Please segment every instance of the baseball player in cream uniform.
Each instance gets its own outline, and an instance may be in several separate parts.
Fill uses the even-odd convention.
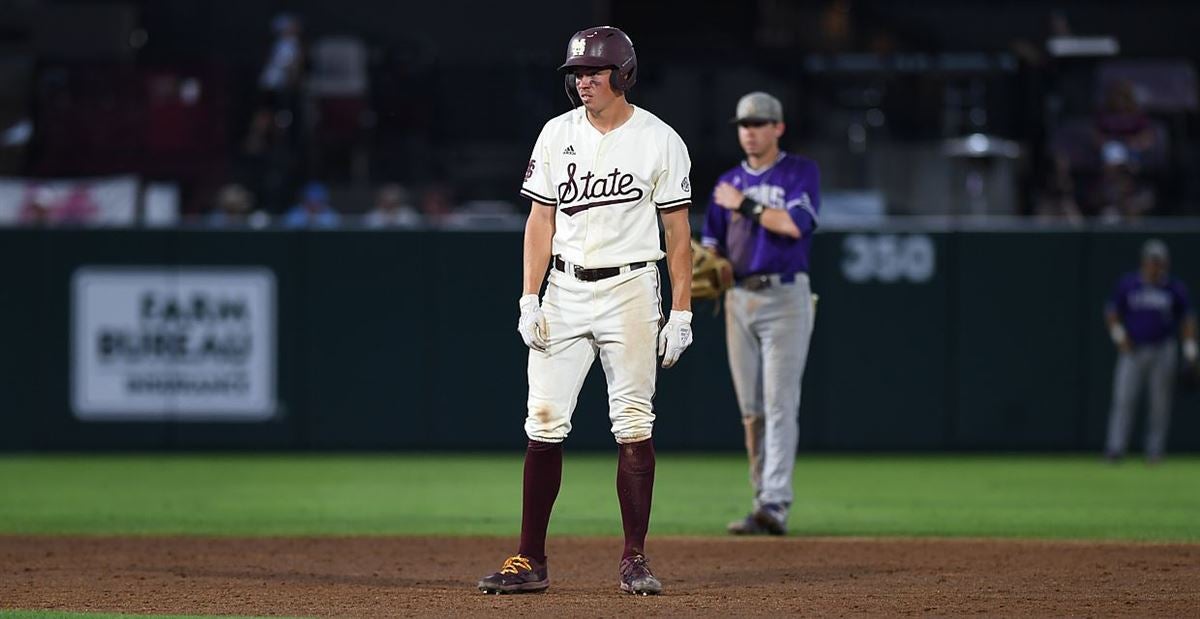
[[[619,446],[617,489],[626,539],[617,577],[622,592],[656,595],[662,587],[650,570],[643,550],[649,522],[655,463],[652,433],[655,416],[652,403],[659,355],[664,368],[671,367],[691,342],[690,311],[691,265],[688,208],[691,202],[690,157],[678,134],[653,114],[630,104],[624,96],[636,81],[637,65],[631,40],[617,28],[599,27],[578,32],[569,41],[564,71],[568,96],[579,106],[547,122],[534,147],[520,194],[533,201],[524,236],[523,291],[518,329],[528,348],[528,407],[525,428],[528,439],[523,482],[523,512],[520,548],[498,571],[479,581],[479,589],[490,594],[541,591],[549,586],[545,542],[548,520],[561,483],[562,443],[568,435],[578,395],[590,367],[599,355],[607,380],[611,430]],[[666,256],[671,281],[673,310],[664,322],[657,262]],[[537,296],[550,269],[544,296]]]

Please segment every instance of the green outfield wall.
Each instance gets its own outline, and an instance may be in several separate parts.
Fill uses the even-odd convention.
[[[179,449],[518,449],[524,442],[525,350],[515,330],[520,283],[521,239],[519,232],[317,232],[170,230],[0,230],[1,323],[5,333],[0,350],[0,450]],[[801,411],[801,448],[808,450],[1098,450],[1103,439],[1114,353],[1100,318],[1103,304],[1118,275],[1134,268],[1146,232],[1060,231],[969,231],[892,230],[824,232],[814,240],[812,283],[820,298]],[[710,303],[696,305],[695,343],[674,369],[659,373],[656,443],[670,449],[741,449],[741,428],[725,357],[723,318]],[[603,377],[598,362],[582,392],[569,444],[580,449],[611,446]],[[1200,288],[1200,232],[1159,231],[1173,251],[1174,270],[1194,291]],[[1170,443],[1175,451],[1200,449],[1200,396],[1177,396]]]

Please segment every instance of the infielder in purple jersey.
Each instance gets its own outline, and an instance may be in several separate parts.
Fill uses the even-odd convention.
[[[726,332],[729,362],[744,427],[754,498],[751,514],[727,527],[732,534],[786,534],[788,511],[793,500],[792,475],[798,440],[798,419],[802,381],[814,318],[814,305],[808,277],[811,236],[817,226],[819,207],[819,170],[812,160],[779,150],[779,140],[785,129],[780,101],[767,93],[755,92],[740,98],[734,120],[746,160],[720,177],[708,208],[701,242],[729,259],[736,285],[726,292]]]
[[[1122,276],[1106,307],[1105,316],[1111,337],[1119,352],[1115,372],[1105,456],[1111,461],[1118,461],[1125,453],[1136,401],[1143,385],[1147,385],[1149,394],[1149,424],[1145,442],[1145,456],[1150,463],[1160,461],[1165,452],[1176,366],[1176,347],[1180,338],[1185,363],[1196,364],[1198,354],[1196,321],[1184,283],[1168,274],[1169,256],[1167,247],[1161,240],[1151,239],[1143,245],[1141,270]]]

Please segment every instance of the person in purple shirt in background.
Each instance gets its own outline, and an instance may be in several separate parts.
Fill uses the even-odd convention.
[[[781,102],[767,93],[753,92],[739,99],[733,121],[746,159],[719,178],[708,207],[701,243],[730,260],[735,286],[726,292],[726,334],[729,362],[745,432],[754,497],[751,512],[744,519],[728,524],[729,533],[786,535],[788,511],[793,500],[792,477],[798,440],[801,386],[814,319],[814,300],[808,278],[811,237],[817,226],[820,200],[818,167],[812,160],[779,150],[779,140],[785,129]]]
[[[1110,335],[1119,352],[1114,375],[1114,383],[1105,454],[1108,461],[1115,462],[1124,457],[1137,398],[1144,384],[1149,386],[1149,422],[1145,442],[1145,456],[1150,463],[1156,463],[1164,457],[1174,387],[1177,343],[1182,339],[1182,351],[1186,364],[1195,365],[1198,356],[1196,319],[1183,282],[1169,275],[1169,255],[1167,246],[1161,240],[1152,239],[1143,244],[1141,270],[1122,276],[1105,309],[1105,317]]]

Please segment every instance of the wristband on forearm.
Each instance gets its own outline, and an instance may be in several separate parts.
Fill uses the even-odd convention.
[[[756,222],[760,219],[765,207],[761,204],[749,198],[744,198],[737,211],[743,216]]]

